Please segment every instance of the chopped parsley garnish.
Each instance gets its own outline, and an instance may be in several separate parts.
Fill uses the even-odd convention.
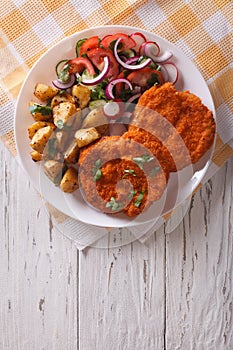
[[[147,155],[145,153],[145,155],[138,157],[133,158],[133,161],[141,168],[139,169],[143,169],[143,164],[151,162],[154,158],[153,156]]]
[[[58,94],[61,96],[67,91],[65,90],[59,90]]]
[[[52,108],[49,106],[43,106],[35,103],[35,104],[30,106],[29,109],[31,114],[33,115],[37,113],[40,113],[45,116],[50,115],[52,115]]]
[[[124,172],[125,173],[122,177],[123,180],[127,175],[137,176],[136,175],[133,169],[125,169]]]
[[[123,207],[123,203],[121,202],[117,202],[115,198],[113,197],[111,197],[109,202],[106,203],[106,208],[111,208],[112,211],[118,211],[122,209]]]
[[[158,75],[156,73],[152,73],[151,76],[147,81],[148,85],[151,86],[160,84],[160,82],[158,78]]]
[[[117,40],[113,40],[110,44],[109,46],[110,50],[114,51],[114,47]],[[122,49],[123,44],[120,42],[119,41],[117,48],[118,50]]]
[[[135,190],[131,190],[129,195],[128,198],[129,199],[131,200],[134,196],[136,193],[136,191]]]
[[[64,121],[60,119],[56,121],[55,125],[60,129],[62,129],[64,126]]]
[[[93,178],[94,181],[96,182],[97,181],[102,177],[102,173],[101,169],[98,169],[95,174]]]
[[[105,89],[108,83],[108,80],[106,79],[105,78],[102,82],[96,85],[95,85],[94,89],[91,90],[91,100],[107,100],[105,92]]]
[[[134,206],[139,207],[142,202],[142,200],[144,196],[145,191],[141,191],[134,203]]]
[[[92,171],[93,175],[93,181],[95,182],[99,180],[102,176],[102,172],[100,168],[101,168],[101,162],[99,158],[97,161],[96,159],[95,166]]]
[[[56,139],[54,138],[50,139],[48,141],[48,153],[49,157],[54,158],[56,152],[56,148],[55,145]]]

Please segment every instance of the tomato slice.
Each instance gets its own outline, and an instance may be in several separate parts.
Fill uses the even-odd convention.
[[[161,84],[163,84],[165,82],[164,78],[161,72],[152,68],[148,67],[146,67],[136,71],[135,71],[131,73],[127,76],[127,79],[133,84],[143,87],[145,87],[149,85],[153,85],[157,78],[159,82]]]
[[[119,38],[121,38],[122,39],[120,43],[122,44],[121,48],[118,50],[120,51],[124,51],[132,48],[136,46],[136,43],[134,39],[127,35],[122,33],[118,33],[104,37],[101,42],[101,46],[105,48],[109,48],[111,47],[111,43],[115,41]],[[118,45],[120,46],[120,44]]]
[[[79,56],[83,56],[81,55],[85,54],[92,49],[100,47],[99,46],[99,44],[100,40],[98,36],[94,36],[92,37],[91,37],[84,42],[81,46],[79,52]]]
[[[92,64],[88,58],[81,57],[77,57],[77,58],[72,59],[67,62],[67,63],[70,67],[69,69],[69,73],[73,74],[76,73],[80,73],[85,69],[87,69],[89,73],[89,74],[93,75],[95,74],[95,70]]]
[[[110,79],[112,79],[116,78],[119,72],[119,67],[118,63],[115,58],[112,52],[109,50],[104,49],[100,48],[95,48],[97,49],[93,49],[87,52],[87,54],[89,58],[96,67],[97,67],[99,71],[102,71],[104,64],[103,62],[104,58],[104,57],[108,56],[110,60],[110,68],[108,73],[106,77]]]
[[[116,84],[115,87],[115,95],[116,97],[120,97],[122,93],[124,87],[124,83],[120,82]],[[126,77],[126,73],[127,72],[123,71],[119,73],[117,77],[118,78],[124,78]]]

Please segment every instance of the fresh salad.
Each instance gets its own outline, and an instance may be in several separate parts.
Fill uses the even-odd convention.
[[[53,85],[60,90],[69,89],[75,84],[79,83],[90,88],[91,92],[91,105],[96,101],[102,101],[96,104],[110,101],[135,103],[142,93],[152,86],[158,84],[160,85],[167,81],[169,81],[175,84],[178,78],[178,70],[174,63],[169,61],[172,56],[172,52],[168,51],[161,52],[160,47],[157,42],[149,41],[141,32],[136,32],[129,35],[123,33],[119,33],[108,35],[102,38],[95,36],[79,40],[76,45],[76,57],[60,61],[56,66],[57,79],[53,80]],[[108,114],[108,107],[106,106],[106,113]]]

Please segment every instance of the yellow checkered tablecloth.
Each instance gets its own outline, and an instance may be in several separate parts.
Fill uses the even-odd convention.
[[[233,153],[233,37],[232,33],[233,23],[233,4],[231,0],[141,0],[88,0],[84,1],[66,0],[0,0],[0,57],[1,61],[0,70],[0,137],[15,157],[16,153],[13,130],[14,107],[19,91],[28,71],[36,61],[46,50],[65,37],[83,29],[100,25],[115,24],[129,25],[147,30],[165,38],[181,49],[195,64],[202,74],[208,85],[215,104],[217,116],[217,140],[212,163],[204,179],[205,182],[216,172]]]

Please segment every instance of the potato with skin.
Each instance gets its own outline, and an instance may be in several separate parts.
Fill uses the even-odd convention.
[[[52,99],[51,102],[51,108],[53,108],[63,102],[66,102],[75,103],[73,96],[67,93],[68,92],[63,92],[63,93],[55,95]]]
[[[63,163],[52,159],[52,160],[46,160],[43,166],[44,168],[44,172],[47,177],[56,184],[59,183],[62,178],[62,173],[64,166],[64,164]]]
[[[78,140],[74,140],[70,145],[66,151],[64,155],[64,160],[68,163],[74,164],[77,163],[79,155],[79,147],[77,141]]]
[[[101,109],[97,108],[92,110],[87,114],[87,115],[83,121],[82,126],[82,128],[86,128],[95,127],[97,131],[103,134],[105,133],[108,127],[108,120]]]
[[[78,173],[76,169],[72,167],[70,167],[64,174],[60,184],[60,187],[62,191],[67,193],[71,193],[78,189],[79,188],[78,179]]]
[[[49,101],[50,100],[56,95],[57,95],[59,91],[57,88],[50,86],[47,85],[42,83],[37,83],[39,84],[36,84],[34,92],[35,97],[37,97],[40,101],[45,102]]]
[[[53,117],[54,123],[58,128],[62,128],[65,123],[67,126],[72,125],[73,121],[73,118],[71,118],[77,111],[75,104],[68,102],[61,102],[61,103],[53,108]]]
[[[28,127],[28,135],[30,139],[32,139],[36,132],[40,129],[47,126],[51,126],[54,130],[56,128],[54,124],[50,122],[36,121],[38,122],[36,122],[32,124]]]
[[[72,95],[74,98],[76,106],[82,109],[83,109],[88,106],[88,104],[91,98],[91,91],[86,86],[80,85],[74,85],[72,88]]]
[[[33,118],[36,122],[39,121],[50,121],[52,118],[52,111],[51,107],[47,106],[41,105],[33,101],[30,101],[29,104],[29,110]]]
[[[33,149],[34,150],[42,154],[45,147],[49,139],[53,132],[53,128],[51,126],[47,126],[45,127],[40,129],[36,132],[31,141],[30,145]]]
[[[101,134],[96,130],[97,129],[93,127],[91,128],[81,129],[77,131],[76,130],[75,136],[79,148],[81,148],[93,142],[101,137]]]
[[[31,157],[34,162],[38,162],[42,160],[43,155],[40,153],[36,151],[31,151],[33,152],[30,152]]]
[[[73,120],[72,126],[72,130],[74,131],[78,130],[81,126],[82,122],[82,112],[80,108],[75,109],[77,110],[75,114],[72,117],[72,122]]]

